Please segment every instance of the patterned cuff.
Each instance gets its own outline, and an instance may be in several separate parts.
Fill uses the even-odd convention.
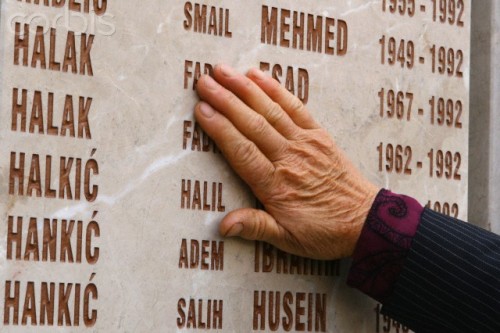
[[[369,296],[382,303],[392,294],[395,283],[401,272],[410,247],[420,221],[423,208],[416,200],[407,196],[394,194],[386,190],[381,190],[377,196],[371,208],[357,244],[353,256],[353,262],[348,277],[347,284],[358,289]]]

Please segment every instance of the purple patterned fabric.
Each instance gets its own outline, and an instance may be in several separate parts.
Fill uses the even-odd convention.
[[[383,304],[392,293],[394,285],[401,271],[413,238],[419,224],[423,208],[415,199],[402,195],[398,195],[386,190],[381,190],[377,196],[371,208],[357,244],[353,256],[353,262],[347,280],[347,284],[358,289]]]

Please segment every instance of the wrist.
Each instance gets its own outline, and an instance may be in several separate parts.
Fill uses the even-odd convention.
[[[392,294],[394,284],[400,274],[420,222],[420,218],[424,208],[414,199],[403,195],[398,195],[386,190],[381,190],[376,197],[363,227],[353,254],[353,263],[348,278],[348,285],[355,287],[378,301],[382,303]]]
[[[350,244],[349,257],[353,255],[364,227],[369,214],[372,207],[380,191],[381,190],[371,183],[366,183],[363,192],[363,198],[360,202],[358,210],[356,215],[353,221],[353,231]]]
[[[347,256],[351,258],[354,253],[355,249],[361,235],[363,228],[368,217],[369,213],[380,190],[380,189],[371,183],[366,182],[363,187],[361,191],[361,200],[358,201],[358,207],[353,219],[352,230],[350,245]]]

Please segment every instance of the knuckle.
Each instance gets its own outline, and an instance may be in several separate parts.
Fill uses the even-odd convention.
[[[245,140],[240,142],[234,146],[234,150],[233,151],[235,156],[238,163],[243,165],[249,163],[255,158],[257,151],[257,147],[252,142],[248,141]]]
[[[286,160],[287,156],[291,156],[290,155],[293,151],[290,147],[290,145],[287,141],[285,144],[280,146],[276,148],[274,155],[274,159],[272,159],[272,162],[274,162],[278,164],[280,163],[280,161]]]
[[[253,81],[252,81],[248,78],[244,76],[242,76],[243,80],[243,89],[246,91],[253,91],[254,87],[255,87]]]
[[[295,114],[299,114],[304,112],[305,110],[304,104],[295,96],[292,97],[294,98],[290,98],[289,103],[289,109],[291,113]]]
[[[259,168],[262,170],[257,170],[258,172],[259,177],[255,183],[255,184],[258,188],[266,190],[265,191],[265,192],[269,193],[273,190],[271,184],[275,183],[274,182],[275,173],[273,171],[267,170],[263,168]]]
[[[330,152],[335,148],[334,142],[332,140],[329,135],[326,131],[321,129],[322,130],[313,130],[303,131],[299,132],[295,138],[296,142],[301,146],[309,147],[311,149],[317,150],[325,153]]]
[[[260,114],[256,114],[250,122],[250,128],[259,135],[263,135],[266,132],[268,124],[267,120],[261,115]]]
[[[270,101],[267,107],[267,112],[266,112],[269,123],[273,126],[275,126],[278,122],[282,120],[284,116],[284,113],[280,105],[273,101]]]
[[[254,218],[255,222],[251,231],[252,237],[256,239],[263,240],[265,240],[269,238],[268,231],[268,229],[265,217],[262,214],[258,213],[253,213],[255,214]]]
[[[237,97],[231,92],[226,90],[223,96],[223,100],[225,104],[229,105],[234,104],[237,102]]]
[[[286,94],[290,92],[285,88],[285,87],[281,85],[279,81],[274,79],[270,82],[272,82],[269,92],[271,97],[278,97],[282,95],[282,94]]]

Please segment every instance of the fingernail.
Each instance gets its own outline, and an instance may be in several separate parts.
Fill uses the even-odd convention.
[[[267,78],[266,74],[262,71],[256,68],[254,70],[253,68],[250,74],[255,78],[261,80],[263,80]]]
[[[199,108],[200,111],[203,116],[207,118],[211,118],[215,114],[215,110],[209,105],[206,103],[200,103]]]
[[[229,237],[239,236],[243,229],[243,224],[239,223],[235,223],[227,233],[226,236]]]
[[[220,69],[223,74],[228,77],[232,77],[236,75],[237,74],[235,70],[229,66],[227,65],[222,64],[221,66],[220,64]]]
[[[218,84],[212,77],[208,75],[204,75],[203,79],[204,81],[205,86],[211,90],[215,90],[218,86]]]

